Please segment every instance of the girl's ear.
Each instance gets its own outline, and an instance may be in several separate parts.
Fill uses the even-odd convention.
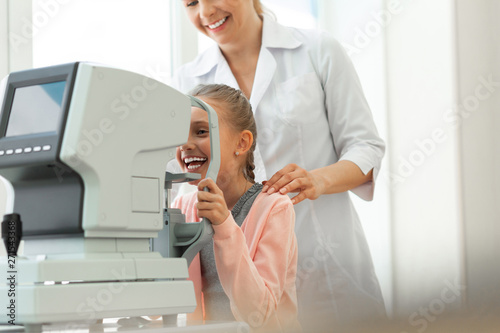
[[[254,138],[252,132],[248,130],[245,130],[240,133],[239,138],[237,149],[239,153],[239,154],[243,154],[247,152],[252,146]]]

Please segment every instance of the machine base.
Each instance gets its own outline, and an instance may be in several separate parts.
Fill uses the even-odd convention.
[[[16,270],[12,270],[6,265],[7,257],[0,258],[0,276],[3,282],[0,286],[0,306],[5,309],[0,317],[0,324],[18,324],[22,325],[64,322],[94,322],[98,319],[109,318],[175,314],[195,311],[196,303],[193,283],[187,280],[188,274],[186,260],[179,258],[160,258],[156,252],[147,254],[121,254],[122,258],[80,259],[45,258],[41,260],[35,260],[17,257]]]

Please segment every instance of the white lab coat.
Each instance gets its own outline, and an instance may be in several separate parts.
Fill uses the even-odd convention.
[[[294,163],[308,170],[330,165],[340,160],[349,160],[358,165],[365,174],[373,169],[374,179],[378,173],[385,146],[378,134],[356,73],[350,60],[339,43],[324,33],[281,26],[265,14],[264,19],[262,44],[250,99],[253,108],[258,130],[256,162],[263,161],[264,167],[257,180],[268,178],[289,163]],[[358,217],[347,192],[322,196],[316,200],[306,200],[295,206],[296,214],[296,232],[299,250],[297,285],[300,319],[305,331],[331,330],[334,325],[344,321],[383,315],[385,311],[378,281],[374,271],[369,249]],[[215,45],[192,62],[179,68],[174,78],[174,86],[186,93],[199,83],[223,83],[238,89],[238,84],[219,48]],[[374,183],[370,182],[352,191],[366,200],[372,200]]]

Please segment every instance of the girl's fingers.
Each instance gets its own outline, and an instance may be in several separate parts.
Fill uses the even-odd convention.
[[[198,195],[198,201],[203,201],[212,202],[217,200],[218,195],[214,193],[203,191],[198,191],[197,197]]]
[[[198,210],[214,210],[219,209],[217,210],[225,211],[223,204],[219,202],[200,201],[199,201],[196,206]]]
[[[206,179],[202,179],[198,184],[198,189],[199,191],[203,191],[205,187],[208,187],[210,191],[211,190],[214,188],[215,183],[212,179],[208,178],[204,178]]]
[[[198,185],[198,190],[200,191],[204,191],[205,188],[208,188],[209,192],[222,195],[222,192],[215,182],[215,181],[209,178],[204,178],[206,179],[201,180],[199,184]]]

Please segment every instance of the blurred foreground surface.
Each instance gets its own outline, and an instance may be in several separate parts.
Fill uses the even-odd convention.
[[[436,315],[426,312],[418,313],[418,315],[412,315],[407,318],[400,318],[392,320],[374,320],[361,323],[351,324],[347,326],[340,327],[336,330],[325,330],[325,332],[360,333],[364,333],[368,332],[373,333],[432,333],[494,333],[500,333],[500,309],[488,310],[474,312],[445,314]]]

